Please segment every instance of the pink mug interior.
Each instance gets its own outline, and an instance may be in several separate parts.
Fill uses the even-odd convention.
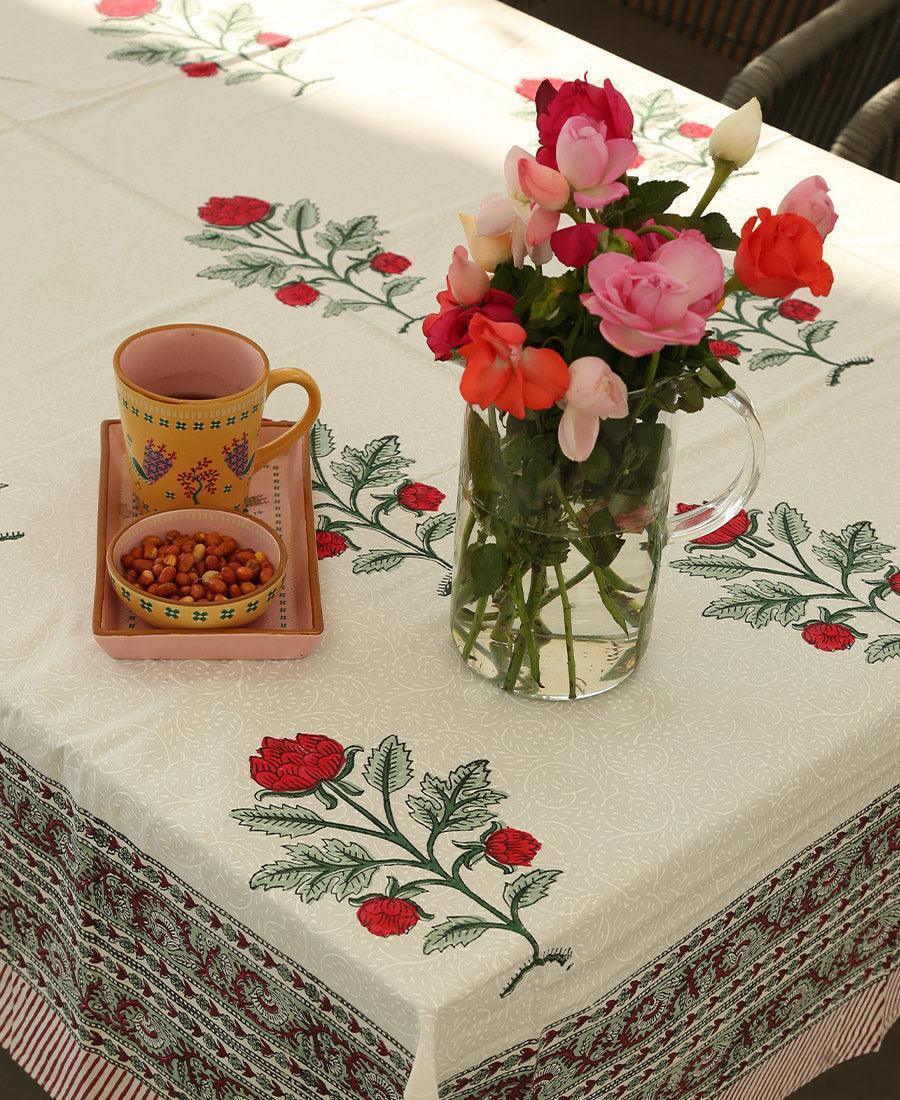
[[[255,343],[237,333],[213,327],[185,324],[147,330],[129,339],[118,350],[116,360],[120,376],[140,389],[168,400],[198,400],[224,398],[251,388],[263,379],[268,365],[264,352]]]

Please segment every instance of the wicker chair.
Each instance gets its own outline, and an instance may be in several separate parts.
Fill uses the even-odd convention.
[[[744,65],[752,58],[833,2],[833,0],[716,0],[618,0],[620,5],[676,31],[702,46]]]
[[[760,100],[766,121],[823,148],[829,148],[840,129],[861,105],[894,77],[900,67],[900,0],[838,0],[749,63],[729,84],[722,101],[730,107],[739,107],[755,96]]]
[[[878,172],[900,182],[900,79],[896,79],[864,104],[839,134],[831,149],[832,153]]]

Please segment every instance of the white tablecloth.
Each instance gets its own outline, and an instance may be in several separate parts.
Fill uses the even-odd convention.
[[[76,805],[307,971],[416,1059],[408,1097],[418,1100],[501,1052],[534,1042],[556,1021],[595,1003],[794,856],[888,791],[900,778],[900,661],[868,646],[900,633],[900,595],[890,594],[851,621],[865,635],[844,651],[824,652],[776,619],[762,628],[702,612],[727,594],[723,581],[664,567],[652,643],[637,675],[611,694],[586,703],[537,705],[506,695],[465,671],[450,641],[445,566],[452,538],[377,570],[368,554],[415,545],[422,517],[398,506],[376,527],[340,528],[349,491],[335,471],[342,450],[396,435],[399,458],[363,502],[410,479],[446,494],[440,513],[452,513],[462,408],[455,367],[432,362],[414,319],[429,311],[460,233],[456,217],[498,186],[508,145],[534,145],[534,107],[515,88],[526,77],[609,77],[636,106],[643,171],[705,184],[704,140],[679,131],[685,122],[713,125],[726,109],[491,0],[260,1],[244,6],[247,41],[263,30],[294,38],[284,72],[228,82],[278,58],[256,44],[210,77],[191,77],[178,67],[221,54],[190,44],[150,64],[114,59],[114,51],[158,48],[162,30],[139,36],[90,33],[127,26],[76,0],[31,0],[7,11],[0,85],[0,165],[4,218],[3,436],[0,448],[0,530],[24,535],[1,543],[0,740]],[[129,332],[178,319],[235,327],[262,343],[275,366],[300,364],[318,379],[334,449],[320,458],[321,573],[327,633],[320,650],[301,663],[116,663],[90,635],[99,421],[116,413],[110,353]],[[571,950],[571,966],[535,970],[509,998],[498,996],[524,958],[518,938],[500,935],[424,957],[422,926],[401,937],[372,938],[347,903],[330,896],[309,905],[289,891],[249,889],[258,867],[284,855],[277,839],[244,830],[229,811],[253,803],[247,760],[264,737],[289,738],[304,730],[369,750],[394,733],[411,749],[415,780],[485,758],[504,800],[499,817],[541,840],[535,867],[562,871],[527,920],[542,946]],[[767,127],[754,162],[727,185],[717,204],[736,225],[813,172],[827,178],[840,219],[826,246],[836,282],[807,344],[799,321],[777,314],[752,332],[759,310],[747,301],[745,324],[714,318],[720,337],[742,345],[736,377],[754,401],[768,439],[769,461],[756,498],[761,536],[780,502],[802,513],[813,537],[866,520],[888,550],[850,580],[864,601],[890,564],[900,569],[895,402],[900,221],[897,185]],[[284,270],[244,286],[209,273],[262,243],[243,229],[230,249],[203,248],[197,208],[212,195],[317,204],[322,224],[372,215],[380,250],[412,261],[384,274],[364,264],[354,278],[383,302],[387,279],[421,277],[388,308],[289,307],[274,296]],[[732,427],[713,410],[685,420],[675,500],[697,501],[719,490],[736,457]],[[500,896],[504,875],[480,862],[471,879],[482,895]],[[202,0],[187,15],[210,41],[215,0]],[[440,890],[423,901],[437,922],[458,911]],[[164,0],[161,15],[184,24],[180,4]],[[268,415],[289,416],[293,406],[276,394]],[[683,547],[669,547],[667,562],[688,559]]]

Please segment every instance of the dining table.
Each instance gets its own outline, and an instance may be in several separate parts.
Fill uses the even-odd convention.
[[[421,332],[462,231],[456,217],[501,188],[508,147],[535,148],[535,94],[542,79],[612,81],[633,108],[638,177],[686,181],[685,210],[710,181],[709,135],[727,108],[625,60],[615,39],[593,46],[496,0],[22,0],[5,8],[0,94],[4,333],[0,459],[0,1044],[54,1100],[780,1100],[831,1065],[877,1048],[900,1011],[900,434],[898,424],[900,185],[765,125],[756,156],[730,178],[715,202],[736,228],[810,174],[825,178],[839,219],[824,248],[835,277],[831,295],[762,299],[740,290],[709,321],[711,345],[753,402],[767,440],[766,468],[751,503],[712,534],[664,550],[652,641],[633,677],[594,699],[540,703],[505,692],[466,669],[451,641],[449,608],[462,403],[456,364],[434,361]],[[115,655],[94,634],[101,424],[118,418],[112,352],[131,332],[174,321],[225,326],[259,342],[275,367],[302,367],[319,382],[323,407],[308,442],[308,483],[256,474],[246,507],[280,526],[308,507],[309,575],[321,589],[322,625],[306,657],[205,660],[128,650],[141,624],[128,616]],[[683,417],[671,507],[709,500],[735,472],[735,429],[714,407]],[[271,420],[300,415],[284,389],[265,404]],[[268,612],[274,632],[289,626],[284,598]]]

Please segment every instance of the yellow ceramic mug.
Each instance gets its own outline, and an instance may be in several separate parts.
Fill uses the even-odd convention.
[[[144,512],[190,507],[240,509],[246,498],[252,473],[267,464],[309,430],[320,409],[320,393],[314,380],[301,369],[270,370],[266,353],[252,340],[234,331],[201,324],[171,324],[144,330],[124,340],[114,352],[114,365],[122,424],[136,494]],[[309,404],[302,418],[273,441],[257,447],[265,399],[276,387],[295,382],[306,390]]]

